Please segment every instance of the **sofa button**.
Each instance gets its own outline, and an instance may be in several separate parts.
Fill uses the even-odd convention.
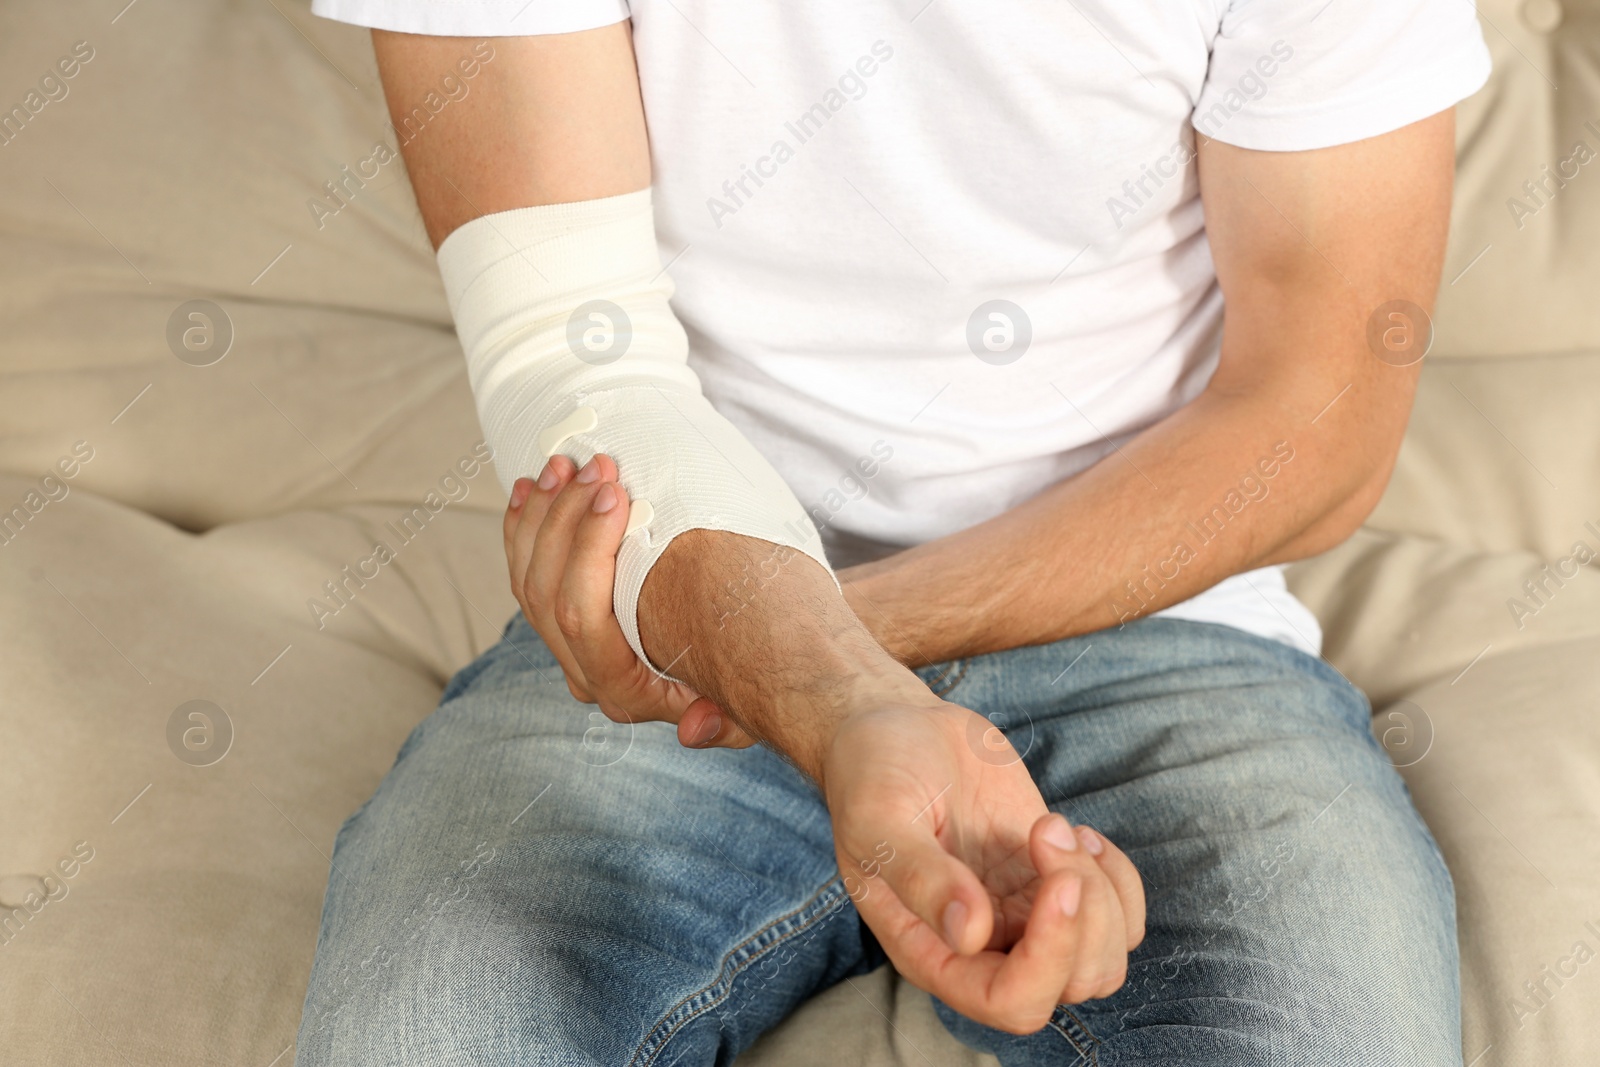
[[[1564,13],[1560,0],[1524,0],[1520,10],[1521,18],[1527,26],[1536,32],[1548,34],[1558,28],[1563,21]]]
[[[42,878],[36,875],[25,874],[0,875],[0,906],[9,909],[25,906],[30,893],[35,894],[40,901],[47,898],[48,888]]]

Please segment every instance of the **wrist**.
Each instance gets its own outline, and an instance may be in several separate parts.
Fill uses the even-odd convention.
[[[765,719],[775,732],[769,740],[820,785],[824,785],[825,765],[837,735],[850,721],[891,706],[940,706],[941,702],[917,676],[886,653],[862,627],[842,641],[830,642],[824,649],[814,645],[805,677],[814,683],[786,686],[775,693],[775,706]]]
[[[822,762],[838,726],[854,715],[888,703],[911,704],[936,700],[919,679],[884,650],[852,611],[822,566],[791,549],[777,568],[761,568],[774,552],[771,544],[725,532],[695,530],[676,537],[647,577],[638,600],[640,636],[650,658],[714,703],[749,735],[786,756],[804,772],[820,780]],[[763,576],[759,584],[742,583],[751,572]]]

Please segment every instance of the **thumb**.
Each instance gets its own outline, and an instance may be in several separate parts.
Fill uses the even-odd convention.
[[[874,871],[897,900],[931,928],[937,937],[959,956],[979,952],[989,943],[995,925],[991,898],[976,873],[944,847],[931,826],[933,813],[928,812],[896,839],[878,844],[847,873],[861,880],[862,891],[856,903],[865,918],[876,910],[872,880]]]
[[[687,748],[745,748],[755,744],[755,740],[710,700],[696,694],[678,719],[677,730],[680,744]]]

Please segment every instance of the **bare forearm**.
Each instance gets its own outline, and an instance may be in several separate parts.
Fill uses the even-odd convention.
[[[946,538],[841,574],[849,603],[897,659],[913,665],[1060,639],[1118,624],[1182,601],[1234,573],[1320,551],[1343,539],[1371,506],[1389,468],[1381,455],[1351,455],[1352,426],[1377,400],[1353,388],[1314,423],[1310,422],[1342,386],[1308,381],[1274,393],[1246,398],[1204,397],[1082,473],[1001,516]],[[1379,381],[1365,388],[1403,391],[1386,403],[1407,401],[1410,385]]]
[[[651,660],[713,700],[749,734],[783,753],[805,772],[818,779],[822,756],[841,719],[877,701],[932,699],[925,686],[889,656],[850,609],[823,568],[797,550],[722,531],[692,530],[675,538],[647,577],[638,604],[640,635]]]
[[[1202,139],[1198,156],[1208,238],[1227,305],[1220,365],[1201,397],[1076,476],[992,521],[843,575],[851,603],[898,659],[912,664],[1048,641],[1101,628],[1172,605],[1235,573],[1320,552],[1348,536],[1370,512],[1388,478],[1406,423],[1429,327],[1420,312],[1433,304],[1447,234],[1454,140],[1452,115],[1444,112],[1380,137],[1310,152],[1254,152]],[[1409,325],[1412,347],[1393,352],[1386,329]],[[1389,317],[1397,306],[1410,309],[1403,325]]]

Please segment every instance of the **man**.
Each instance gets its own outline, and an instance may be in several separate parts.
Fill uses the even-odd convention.
[[[1471,7],[1443,0],[1052,5],[663,4],[317,0],[319,12],[372,27],[383,83],[509,498],[504,545],[522,614],[497,646],[455,678],[375,796],[339,834],[298,1063],[723,1064],[813,993],[886,960],[930,993],[955,1036],[1012,1064],[1459,1064],[1453,896],[1438,853],[1369,731],[1365,699],[1317,657],[1321,635],[1277,568],[1345,539],[1380,497],[1404,429],[1446,240],[1453,152],[1452,106],[1488,75]]]

